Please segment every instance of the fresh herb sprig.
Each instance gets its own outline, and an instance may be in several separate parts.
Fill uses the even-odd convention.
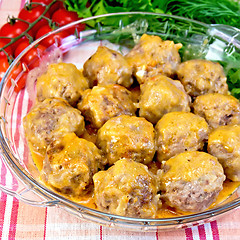
[[[163,2],[162,9],[164,12],[169,11],[175,15],[181,16],[200,21],[205,23],[212,24],[219,24],[230,25],[235,27],[240,28],[240,6],[238,2],[231,0],[190,0],[192,1],[186,0],[167,0],[161,1],[159,2]]]
[[[172,14],[185,17],[207,23],[218,24],[222,24],[229,25],[240,28],[240,7],[239,3],[233,0],[176,0],[136,0],[132,1],[126,0],[94,0],[90,1],[90,5],[86,7],[89,2],[88,0],[66,0],[65,2],[69,10],[77,12],[79,16],[84,18],[108,13],[140,11]]]

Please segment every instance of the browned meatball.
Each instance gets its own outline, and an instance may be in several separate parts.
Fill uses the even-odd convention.
[[[82,100],[79,102],[78,107],[87,121],[89,121],[94,128],[99,128],[108,120],[113,117],[125,114],[126,115],[135,115],[136,108],[133,102],[133,97],[130,91],[122,86],[114,84],[116,85],[96,86],[92,88],[94,89],[89,89],[84,92]]]
[[[63,193],[70,197],[76,197],[81,196],[92,190],[93,186],[93,182],[92,178],[94,174],[98,171],[101,166],[101,156],[99,150],[93,143],[88,141],[84,139],[79,138],[73,133],[69,133],[60,138],[54,141],[48,146],[46,151],[47,155],[44,161],[42,174],[44,179],[46,183],[59,192]]]
[[[152,218],[156,217],[157,210],[161,207],[160,195],[157,194],[158,190],[158,182],[156,176],[151,173],[145,165],[128,159],[121,159],[115,163],[115,165],[111,167],[106,171],[100,171],[93,176],[94,184],[94,190],[95,202],[99,210],[109,213],[123,216],[145,218]]]
[[[179,79],[182,83],[186,91],[190,96],[195,97],[208,93],[215,93],[228,94],[228,86],[226,82],[227,79],[223,70],[222,66],[218,63],[213,62],[206,60],[198,59],[194,59],[181,63],[178,68],[177,73]]]
[[[105,123],[98,131],[96,145],[100,148],[107,159],[108,163],[111,165],[118,160],[122,158],[132,159],[132,160],[146,164],[152,161],[155,151],[155,140],[154,142],[155,132],[153,126],[150,122],[143,118],[132,116],[124,115],[112,118]]]
[[[132,72],[132,68],[121,54],[104,46],[99,46],[95,54],[94,54],[84,63],[83,70],[83,74],[88,78],[90,82],[90,86],[99,85],[117,84],[122,85],[126,87],[130,87],[133,82],[132,76],[131,78]]]
[[[218,93],[215,93],[211,94],[207,94],[199,96],[196,98],[193,104],[194,113],[200,116],[205,118],[211,128],[216,128],[223,125],[240,124],[240,104],[238,100],[237,99],[230,95],[223,95]]]
[[[159,162],[166,160],[175,155],[185,151],[202,150],[203,147],[208,137],[209,129],[207,122],[201,117],[192,113],[180,112],[172,112],[164,115],[158,122],[155,127],[156,132],[157,158]]]
[[[221,190],[222,190],[225,177],[222,166],[215,157],[205,152],[190,151],[188,152],[181,153],[167,160],[163,166],[163,174],[161,180],[161,185],[162,195],[168,205],[177,209],[177,210],[195,212],[202,211],[209,207],[215,200]]]
[[[146,76],[153,76],[157,74],[163,74],[169,76],[171,76],[175,74],[176,69],[179,64],[181,60],[178,51],[183,45],[179,43],[175,45],[173,41],[166,40],[168,41],[164,41],[158,36],[154,36],[143,34],[139,42],[126,56],[127,60],[133,68],[133,73],[136,78],[140,84],[144,83]]]
[[[44,155],[47,147],[51,142],[66,133],[73,132],[80,136],[84,131],[85,127],[84,119],[80,111],[72,107],[64,100],[59,98],[54,99],[46,99],[42,102],[37,103],[31,110],[24,118],[23,121],[26,138],[31,149],[39,154]]]
[[[88,80],[82,75],[82,72],[77,69],[76,66],[70,63],[58,63],[49,65],[46,73],[40,76],[37,80],[36,88],[37,90],[37,97],[38,101],[42,101],[47,98],[52,98],[57,97],[62,98],[68,101],[70,105],[75,106],[82,94],[85,89],[89,88]]]
[[[222,126],[216,129],[209,135],[208,148],[208,152],[218,158],[219,161],[222,165],[224,169],[226,176],[233,181],[240,181],[240,125],[233,125],[229,126]]]
[[[157,75],[157,76],[149,78],[145,83],[141,85],[141,95],[139,103],[139,109],[140,107],[139,115],[146,118],[146,119],[154,124],[156,124],[161,117],[165,114],[169,112],[179,111],[190,112],[190,97],[186,93],[182,85],[179,81],[173,80],[165,76],[161,75]]]

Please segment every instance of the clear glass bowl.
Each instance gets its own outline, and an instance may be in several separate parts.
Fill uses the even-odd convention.
[[[38,179],[39,174],[30,156],[23,130],[22,119],[27,113],[33,104],[35,97],[34,81],[39,73],[39,68],[31,73],[32,77],[29,77],[25,88],[18,93],[14,90],[18,77],[13,82],[10,77],[14,68],[25,55],[44,38],[59,31],[63,31],[74,26],[79,23],[85,23],[89,29],[66,38],[59,44],[55,44],[49,48],[41,58],[40,70],[46,67],[48,62],[54,62],[61,58],[65,62],[71,62],[81,68],[83,64],[95,51],[100,44],[124,51],[133,46],[143,33],[157,35],[164,39],[170,39],[181,43],[185,46],[181,52],[182,60],[194,58],[203,58],[215,61],[220,61],[223,65],[226,72],[238,67],[235,56],[240,52],[240,30],[228,26],[220,25],[210,25],[175,16],[138,12],[127,13],[110,14],[79,20],[50,33],[37,40],[16,58],[6,73],[0,85],[0,118],[1,168],[1,178],[0,189],[26,203],[38,206],[58,206],[81,218],[99,223],[103,225],[133,230],[152,231],[158,229],[165,229],[189,227],[194,225],[201,224],[240,206],[239,191],[235,191],[228,199],[209,210],[193,214],[178,217],[154,219],[141,219],[118,216],[105,213],[84,206],[70,200],[45,187]]]

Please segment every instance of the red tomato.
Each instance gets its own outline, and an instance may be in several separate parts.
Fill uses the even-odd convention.
[[[24,63],[19,62],[19,63],[12,71],[10,77],[15,80],[16,85],[14,89],[15,92],[18,92],[25,87],[27,78],[27,73],[28,75],[29,70],[26,64]]]
[[[54,0],[31,0],[30,2],[42,3],[46,5],[48,5]]]
[[[4,47],[8,42],[9,41],[3,40],[5,39],[0,39],[0,49]],[[5,48],[4,49],[10,57],[11,54],[12,56],[12,51],[11,46],[9,46]],[[2,57],[6,56],[5,52],[1,50],[0,51],[0,57]]]
[[[41,43],[43,45],[47,47],[48,47],[54,44],[55,43],[60,44],[62,39],[63,39],[69,35],[69,32],[67,31],[61,31],[57,33],[42,40]],[[36,34],[36,39],[37,39],[44,35],[53,30],[49,25],[44,25],[46,26],[42,26]]]
[[[20,12],[18,16],[18,18],[19,18],[31,23],[38,19],[45,10],[45,7],[40,5],[36,6],[32,6],[29,10],[23,8]],[[47,23],[49,22],[45,19],[41,19],[32,29],[32,31],[35,37],[35,34],[41,26],[49,24]],[[47,12],[45,15],[45,17],[50,17],[49,13]]]
[[[63,26],[74,21],[76,21],[80,19],[78,16],[76,12],[72,12],[68,11],[65,9],[58,9],[52,16],[52,21],[57,23],[60,25],[58,26]],[[68,30],[72,35],[75,31],[76,28],[78,31],[79,32],[85,29],[85,24],[78,24],[78,25]]]
[[[22,59],[23,62],[27,64],[29,69],[33,69],[34,67],[38,67],[39,65],[39,60],[40,58],[43,54],[46,49],[46,47],[40,44],[34,47],[26,53]]]
[[[48,12],[49,12],[50,16],[52,17],[52,16],[57,10],[61,9],[65,9],[63,1],[56,1],[50,8]]]
[[[0,59],[0,81],[1,81],[5,73],[9,66],[8,60],[6,56],[2,57]]]
[[[17,80],[16,87],[15,85],[14,91],[18,93],[19,91],[25,87],[27,79],[28,72],[22,72],[19,76],[19,78]]]
[[[56,1],[50,8],[48,11],[48,12],[50,15],[51,17],[53,13],[57,10],[61,8],[64,8],[64,4],[63,1]],[[45,4],[43,5],[48,5],[54,0],[31,0],[31,2],[35,2]]]
[[[15,92],[19,92],[22,88],[24,88],[26,83],[27,75],[29,71],[26,64],[24,63],[19,62],[13,69],[10,74],[8,80],[7,85],[9,88],[12,84],[12,81],[14,81],[16,85],[15,84],[14,90]]]
[[[27,23],[19,21],[17,21],[13,23],[7,23],[2,26],[0,30],[0,36],[2,36],[12,38],[18,37],[22,32],[26,31],[26,29],[30,26]],[[24,36],[24,37],[18,40],[12,45],[12,49],[14,49],[22,40],[28,38]],[[31,30],[27,33],[32,36],[32,32]],[[10,39],[6,39],[7,42],[10,42]]]
[[[19,92],[25,85],[27,77],[27,72],[28,74],[29,70],[24,62],[23,65],[21,62],[15,66],[11,72],[7,80],[7,86],[10,87],[12,83],[12,80],[15,81],[16,85],[14,89],[17,92]],[[1,57],[0,60],[0,81],[1,81],[3,76],[7,70],[9,66],[9,64],[7,58],[8,57]]]
[[[28,39],[24,39],[26,40],[21,41],[16,48],[14,52],[14,57],[17,57],[25,48],[29,46],[29,44],[30,44]]]

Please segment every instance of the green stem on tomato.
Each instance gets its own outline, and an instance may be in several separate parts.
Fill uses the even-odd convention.
[[[26,10],[30,10],[34,7],[32,6],[35,5],[48,6],[46,4],[37,2],[32,2],[28,3],[28,2],[24,5],[24,9]]]
[[[11,37],[1,36],[0,35],[0,39],[13,39]],[[5,47],[6,46],[2,47],[5,48]],[[0,50],[2,49],[1,47]]]
[[[11,20],[16,20],[29,24],[27,25],[31,24],[29,22],[19,18],[12,17]]]
[[[52,20],[49,18],[45,16],[42,16],[42,19],[44,19],[48,21],[49,26],[52,26]]]
[[[33,41],[33,37],[27,33],[25,33],[25,35],[29,41],[30,45]]]

